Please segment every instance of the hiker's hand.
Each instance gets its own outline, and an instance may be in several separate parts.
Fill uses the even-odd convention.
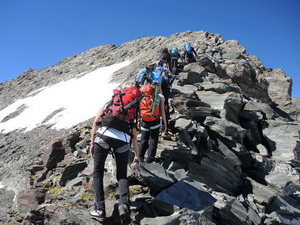
[[[94,145],[90,145],[90,153],[92,158],[94,158]]]
[[[141,166],[141,163],[140,158],[135,156],[132,164],[131,163],[131,168],[133,168],[135,163],[138,163],[139,166]]]

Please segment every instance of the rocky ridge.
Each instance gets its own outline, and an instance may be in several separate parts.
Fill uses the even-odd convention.
[[[144,163],[142,168],[137,166],[129,171],[132,219],[132,224],[300,224],[299,189],[299,164],[300,160],[299,121],[299,99],[291,98],[292,80],[279,69],[265,68],[256,56],[247,55],[245,48],[234,40],[224,41],[219,34],[210,33],[207,39],[204,31],[194,32],[187,31],[167,37],[144,37],[118,46],[112,45],[99,46],[81,54],[69,57],[51,67],[38,71],[30,69],[13,80],[0,84],[1,110],[16,100],[43,87],[76,77],[80,77],[97,68],[126,60],[133,61],[130,65],[116,72],[113,77],[125,86],[132,84],[137,70],[156,61],[160,47],[182,46],[186,42],[192,42],[199,56],[197,62],[185,66],[176,76],[176,80],[172,88],[170,103],[172,107],[170,130],[175,135],[176,141],[160,140],[156,162],[150,164]],[[88,209],[93,206],[92,171],[92,161],[88,155],[89,136],[91,119],[69,130],[53,130],[49,127],[39,127],[29,132],[18,131],[0,135],[1,179],[0,223],[23,224],[97,224],[88,217]],[[114,176],[114,161],[111,157],[107,161],[106,183],[107,201],[107,210],[112,224],[119,224],[115,209],[117,188]],[[18,109],[13,115],[9,115],[6,119],[11,119],[23,109]],[[215,43],[215,37],[219,38],[219,43]]]

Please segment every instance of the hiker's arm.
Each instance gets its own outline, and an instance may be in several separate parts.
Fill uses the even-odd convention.
[[[102,106],[99,110],[94,120],[92,125],[91,136],[91,141],[94,141],[95,135],[98,128],[98,127],[97,123],[101,121],[102,119],[101,117],[104,111],[104,106]]]
[[[183,55],[184,63],[185,66],[187,63],[187,55],[186,50]]]
[[[136,128],[133,128],[132,131],[132,140],[133,150],[135,154],[135,156],[133,162],[133,163],[137,162],[139,165],[140,167],[141,163],[140,158],[138,150],[138,148],[137,133]]]
[[[164,133],[167,133],[167,128],[168,130],[167,125],[166,115],[165,108],[165,100],[161,100],[160,102],[160,106],[161,110],[162,120],[165,125],[164,129]]]
[[[104,110],[104,106],[102,106],[98,112],[96,116],[92,125],[91,134],[91,140],[90,151],[92,158],[94,154],[94,148],[93,144],[95,137],[96,132],[98,128],[98,127],[97,123],[101,121],[101,115],[102,115]]]
[[[161,83],[159,83],[159,94],[163,94],[162,91]]]

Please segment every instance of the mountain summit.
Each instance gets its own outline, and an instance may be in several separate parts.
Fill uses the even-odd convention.
[[[177,47],[182,50],[185,42],[191,42],[198,55],[197,61],[181,68],[172,87],[170,100],[171,110],[170,131],[176,139],[171,141],[161,140],[158,149],[157,160],[153,163],[133,168],[128,175],[131,179],[132,224],[300,224],[299,192],[300,140],[300,100],[291,97],[292,81],[281,69],[265,68],[262,62],[256,56],[248,55],[245,48],[235,40],[224,41],[221,35],[202,31],[195,32],[189,31],[167,37],[145,37],[116,46],[112,44],[96,47],[80,54],[71,56],[52,66],[38,71],[30,69],[14,79],[0,84],[0,153],[1,157],[0,190],[0,223],[47,224],[97,224],[88,217],[88,208],[93,206],[93,195],[91,171],[92,161],[87,152],[91,122],[100,106],[111,97],[113,89],[133,85],[135,76],[138,70],[157,61],[160,49]],[[114,178],[114,159],[110,158],[107,167],[107,192],[114,193],[117,187]],[[119,224],[114,219],[115,197],[108,195],[108,210],[113,224]]]

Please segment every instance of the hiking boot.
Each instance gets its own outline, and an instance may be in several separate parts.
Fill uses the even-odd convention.
[[[120,204],[118,208],[120,218],[123,220],[129,219],[130,217],[129,209],[128,205],[124,204]]]
[[[162,133],[161,136],[162,139],[165,140],[174,140],[174,136],[170,135],[172,134],[166,133]]]
[[[90,216],[94,218],[95,218],[100,221],[104,221],[106,217],[106,214],[104,210],[96,210],[94,209],[90,211]]]
[[[150,156],[146,159],[146,163],[150,163],[154,162],[155,158],[151,156]]]

